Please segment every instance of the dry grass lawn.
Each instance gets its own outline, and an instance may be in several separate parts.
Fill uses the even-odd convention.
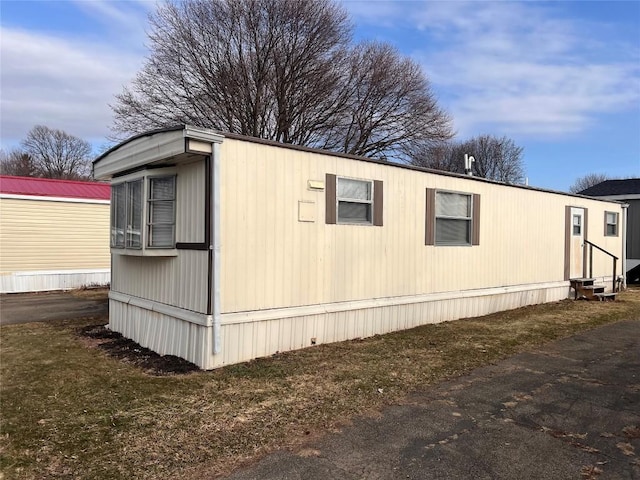
[[[1,331],[1,398],[0,465],[4,478],[209,478],[221,475],[276,448],[298,448],[308,439],[342,426],[355,416],[374,414],[387,404],[402,402],[407,393],[560,337],[621,319],[640,319],[640,290],[634,289],[621,294],[617,302],[579,302],[566,301],[515,310],[483,317],[439,324],[371,338],[309,348],[214,371],[168,376],[154,376],[125,361],[114,358],[77,335],[80,328],[107,322],[99,319],[4,326]]]

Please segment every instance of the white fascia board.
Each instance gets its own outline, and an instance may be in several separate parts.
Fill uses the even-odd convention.
[[[99,179],[108,179],[120,172],[138,168],[166,159],[187,153],[187,138],[206,143],[222,143],[224,137],[211,130],[189,126],[185,126],[183,129],[158,132],[147,136],[142,136],[124,144],[94,163],[94,178]]]
[[[107,179],[120,172],[144,166],[160,160],[179,155],[185,152],[185,142],[182,129],[175,131],[161,132],[149,136],[141,137],[123,145],[94,164],[94,175],[96,179]]]
[[[205,129],[187,125],[182,131],[184,137],[200,141],[212,143],[222,143],[224,139],[224,136],[215,132],[215,131],[209,129]]]
[[[95,199],[81,198],[59,197],[40,196],[32,195],[6,194],[0,194],[0,198],[11,199],[29,200],[36,201],[45,201],[58,202],[73,203],[96,204],[110,205],[110,200]]]

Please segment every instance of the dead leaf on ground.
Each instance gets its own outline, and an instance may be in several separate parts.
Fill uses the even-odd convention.
[[[636,439],[640,438],[640,425],[636,426],[629,426],[625,427],[622,431],[625,436],[629,439]]]
[[[581,477],[587,480],[592,480],[596,479],[599,475],[603,473],[603,470],[597,466],[593,465],[588,465],[590,466],[583,466],[581,470]]]
[[[623,454],[627,456],[635,456],[635,452],[634,447],[630,443],[624,442],[620,442],[616,444],[617,448],[622,451]]]

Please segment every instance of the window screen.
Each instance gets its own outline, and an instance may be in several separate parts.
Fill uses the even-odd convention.
[[[618,236],[618,214],[614,212],[605,212],[605,236]]]
[[[126,184],[122,183],[122,184],[113,185],[111,191],[111,246],[121,248],[125,246],[126,207],[125,192]]]
[[[157,177],[149,179],[149,232],[148,247],[166,247],[173,248],[175,241],[175,176],[169,177]]]
[[[472,196],[468,194],[464,194],[447,192],[436,192],[435,220],[435,241],[436,245],[471,245],[472,204]]]
[[[371,181],[359,180],[344,178],[338,178],[337,187],[337,208],[338,212],[337,217],[339,223],[349,223],[372,224],[373,203],[372,198],[373,186]]]
[[[127,189],[127,217],[126,240],[126,248],[141,248],[142,210],[142,197],[143,181],[141,180],[126,183]]]
[[[579,215],[573,215],[573,236],[577,236],[581,235],[581,216]]]

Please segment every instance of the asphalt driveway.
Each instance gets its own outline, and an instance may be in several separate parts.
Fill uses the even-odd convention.
[[[293,451],[276,452],[252,466],[229,477],[235,479],[600,479],[640,479],[640,321],[626,321],[609,325],[556,342],[532,352],[521,354],[414,395],[405,404],[386,409],[379,418],[362,418],[337,433]]]
[[[104,316],[108,315],[108,301],[106,297],[106,289],[96,300],[96,295],[90,295],[91,291],[85,296],[77,295],[72,292],[48,292],[36,293],[4,294],[0,295],[0,325],[79,318],[83,317]]]

